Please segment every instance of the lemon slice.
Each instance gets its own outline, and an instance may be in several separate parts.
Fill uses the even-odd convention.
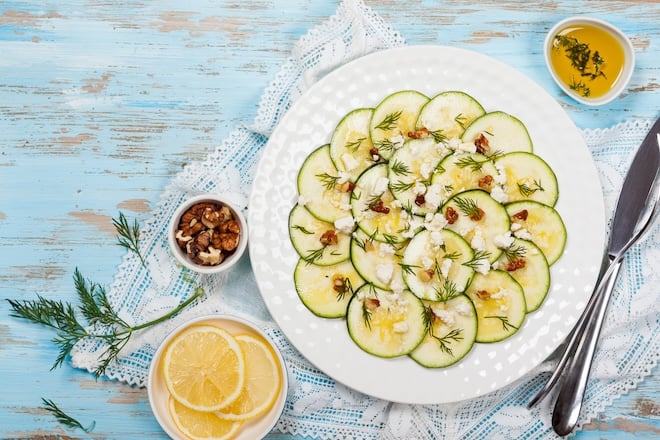
[[[244,334],[235,337],[244,353],[246,364],[245,384],[242,392],[231,404],[215,413],[218,417],[229,420],[245,420],[253,418],[262,414],[271,408],[280,390],[281,382],[281,372],[276,356],[271,349],[261,338]]]
[[[230,439],[237,433],[243,422],[221,419],[211,412],[202,412],[191,409],[181,404],[172,397],[169,398],[169,408],[170,414],[178,429],[189,438],[193,440],[211,439],[216,440]]]
[[[219,410],[233,401],[241,392],[245,379],[245,362],[243,353],[236,339],[229,333],[221,328],[209,325],[201,325],[188,328],[174,338],[166,348],[163,361],[163,370],[165,383],[172,396],[180,403],[191,409],[208,412]]]

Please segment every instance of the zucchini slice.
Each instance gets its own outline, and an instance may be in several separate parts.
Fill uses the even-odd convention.
[[[432,185],[440,187],[447,199],[460,192],[473,189],[482,189],[490,192],[494,186],[497,179],[498,172],[492,160],[488,157],[479,153],[454,153],[441,161],[432,178]]]
[[[410,229],[409,216],[403,209],[401,202],[395,199],[389,188],[388,165],[384,163],[375,165],[363,172],[355,183],[351,199],[351,212],[360,229],[375,240],[390,243],[400,243],[406,240],[404,234]]]
[[[522,151],[533,152],[533,144],[526,127],[519,119],[507,113],[500,111],[494,111],[483,115],[473,121],[465,130],[461,138],[462,142],[468,143],[472,143],[483,135],[487,141],[487,150],[485,154],[489,156],[496,152],[502,154],[514,151]]]
[[[469,190],[457,194],[447,201],[442,209],[442,213],[449,223],[446,227],[460,234],[470,245],[475,251],[475,260],[487,260],[490,264],[497,260],[503,251],[496,245],[496,238],[508,233],[510,228],[510,221],[509,216],[504,206],[492,198],[489,193],[483,190]],[[452,223],[451,217],[456,218]]]
[[[533,200],[551,206],[555,205],[559,195],[557,179],[555,173],[542,158],[532,153],[524,152],[512,152],[496,158],[495,166],[506,175],[506,181],[504,188],[507,197],[506,202],[512,202],[522,200]]]
[[[415,90],[404,90],[393,93],[386,97],[375,107],[370,124],[370,135],[372,143],[383,159],[387,160],[391,157],[395,150],[401,147],[407,138],[409,133],[415,130],[415,126],[420,110],[429,100],[427,96]]]
[[[465,264],[473,260],[474,254],[469,244],[457,233],[447,229],[437,231],[421,230],[411,240],[403,253],[402,262],[403,277],[409,289],[417,296],[422,299],[438,301],[454,296],[458,293],[464,292],[472,277],[474,270]]]
[[[437,211],[443,202],[440,192],[429,188],[429,184],[436,168],[442,159],[451,152],[442,143],[438,143],[431,137],[407,140],[402,147],[395,151],[388,163],[388,176],[390,183],[390,189],[395,198],[415,214],[423,215],[427,213]]]
[[[567,238],[566,228],[560,215],[553,207],[534,201],[520,201],[504,205],[506,210],[512,221],[511,228],[514,235],[518,238],[526,239],[531,241],[539,247],[545,256],[549,265],[553,265],[561,256],[564,250]]]
[[[424,128],[430,131],[444,135],[447,139],[456,138],[460,138],[466,127],[470,125],[474,120],[485,113],[484,109],[478,101],[471,96],[463,92],[457,91],[446,91],[438,94],[433,97],[422,107],[415,128],[420,129]]]
[[[369,132],[369,126],[373,112],[373,108],[359,108],[348,113],[337,125],[332,135],[330,143],[330,156],[336,168],[341,172],[348,174],[349,179],[354,182],[363,171],[374,164],[373,156],[371,151],[373,146]]]
[[[391,358],[408,354],[417,347],[424,337],[426,332],[423,316],[425,309],[422,301],[409,291],[405,290],[396,293],[379,289],[369,284],[364,284],[354,295],[349,303],[347,313],[347,326],[350,337],[363,350],[378,357]]]
[[[514,238],[512,243],[509,247],[505,249],[501,257],[495,264],[495,266],[508,272],[521,286],[524,293],[527,313],[533,312],[539,308],[548,294],[550,283],[550,275],[549,266],[543,253],[533,242]]]
[[[301,258],[298,262],[294,271],[294,284],[299,297],[303,303],[313,314],[325,318],[336,318],[345,317],[348,303],[353,293],[365,282],[354,268],[350,261],[345,261],[331,266],[321,266],[309,264]]]
[[[353,234],[350,249],[350,258],[353,265],[359,274],[369,283],[383,290],[391,290],[405,286],[403,279],[400,254],[402,245],[392,245],[387,243],[376,241],[371,237],[367,236],[363,231],[359,230]]]
[[[333,223],[338,219],[348,215],[350,208],[350,193],[341,183],[343,178],[333,163],[330,156],[330,146],[326,144],[313,151],[304,161],[298,174],[297,181],[298,194],[305,200],[305,205],[309,212],[320,220]]]
[[[289,215],[289,233],[292,244],[299,256],[309,264],[313,264],[322,266],[333,265],[348,259],[350,255],[350,250],[351,236],[335,229],[334,225],[330,223],[322,221],[315,217],[304,207],[300,205],[296,205],[291,211]],[[337,242],[336,244],[322,244],[322,237],[324,234],[335,235]]]
[[[477,321],[476,312],[470,299],[464,295],[459,295],[444,302],[436,302],[424,301],[426,308],[426,316],[427,332],[423,340],[409,355],[414,360],[422,366],[430,368],[441,368],[454,364],[466,356],[471,350],[476,340],[477,328]]]
[[[512,336],[522,327],[526,314],[526,307],[524,293],[522,288],[509,273],[499,270],[492,270],[485,274],[476,273],[466,293],[473,303],[477,314],[478,327],[476,342],[497,342]]]

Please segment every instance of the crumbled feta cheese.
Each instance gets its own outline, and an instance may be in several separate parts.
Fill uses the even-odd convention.
[[[476,145],[473,143],[460,143],[460,144],[457,149],[459,151],[469,153],[474,153],[478,150],[476,150]]]
[[[405,286],[401,279],[397,278],[396,278],[391,281],[390,286],[394,294],[398,295],[397,302],[400,302],[400,298],[402,293],[405,288]]]
[[[416,181],[414,186],[413,189],[414,193],[417,194],[424,194],[426,191],[426,185],[421,181]]]
[[[455,324],[455,319],[454,315],[451,311],[443,309],[437,305],[433,305],[432,310],[433,314],[443,321],[446,325],[450,327]]]
[[[434,260],[431,258],[427,256],[423,256],[421,262],[423,270],[424,269],[430,269],[432,268],[434,264]]]
[[[530,232],[525,229],[520,229],[514,232],[515,237],[526,240],[532,240],[532,236]]]
[[[360,165],[359,160],[354,157],[354,155],[348,153],[344,153],[341,157],[341,159],[343,163],[346,170],[350,171],[355,169]]]
[[[435,167],[433,163],[430,163],[427,159],[420,167],[420,173],[423,179],[428,179],[432,172],[434,171]]]
[[[499,163],[496,163],[495,166],[498,172],[494,177],[494,182],[500,185],[504,185],[505,184],[507,179],[506,172],[506,171],[503,165]]]
[[[442,195],[443,187],[440,185],[429,185],[427,189],[425,196],[425,202],[426,206],[430,209],[436,209],[443,204],[443,199]]]
[[[306,205],[308,201],[303,195],[299,195],[297,200],[297,204],[301,206],[305,206]]]
[[[374,196],[379,196],[385,192],[388,188],[389,183],[389,179],[386,177],[382,176],[377,178],[373,184],[373,186],[370,194]]]
[[[521,229],[522,227],[521,223],[513,222],[511,224],[510,230],[513,232],[515,232]]]
[[[405,333],[407,332],[409,328],[407,322],[403,321],[400,321],[393,324],[393,331],[396,333]]]
[[[399,135],[394,136],[389,139],[392,143],[394,149],[398,149],[402,147],[403,146],[405,142],[405,137],[401,134],[397,134]]]
[[[393,264],[387,263],[385,264],[378,264],[376,267],[376,276],[378,280],[387,285],[391,281],[394,270]]]
[[[446,278],[448,277],[450,268],[452,264],[452,260],[450,259],[444,259],[441,266],[440,271],[443,277]]]
[[[345,172],[340,170],[337,182],[338,184],[342,184],[347,183],[350,177],[350,173]]]
[[[439,231],[431,231],[430,235],[431,241],[432,244],[437,247],[437,246],[441,246],[444,244],[444,240],[441,232]]]
[[[383,243],[381,242],[379,246],[379,257],[391,256],[395,254],[395,250],[393,246],[387,243]]]
[[[355,225],[355,221],[352,216],[348,216],[342,217],[338,219],[334,222],[334,228],[346,234],[350,234],[353,230]]]
[[[514,241],[514,237],[512,236],[510,230],[505,233],[500,235],[495,236],[493,239],[493,243],[499,248],[506,248],[510,247],[513,243]]]
[[[455,304],[454,310],[459,314],[463,316],[470,316],[473,312],[472,308],[465,301],[461,301]]]
[[[460,139],[456,137],[452,138],[447,141],[447,147],[453,150],[457,150],[459,147],[461,143]]]
[[[475,232],[475,233],[471,241],[470,245],[474,250],[479,251],[485,251],[486,247],[486,243],[484,238],[483,238],[481,229],[476,227]]]
[[[475,261],[473,266],[475,271],[482,274],[486,275],[489,271],[490,270],[490,266],[489,262],[487,258],[483,258]]]
[[[500,203],[506,203],[508,200],[508,196],[503,187],[503,186],[498,185],[494,187],[493,187],[490,193],[491,197]]]
[[[427,230],[434,231],[439,231],[447,225],[447,221],[441,213],[427,213],[425,217],[424,225]]]

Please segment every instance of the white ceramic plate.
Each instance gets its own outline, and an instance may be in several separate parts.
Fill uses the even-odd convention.
[[[337,381],[368,395],[396,402],[422,404],[454,402],[483,395],[518,380],[550,355],[567,335],[583,310],[595,284],[605,243],[605,226],[603,197],[594,163],[580,132],[559,105],[538,85],[515,69],[482,54],[457,48],[437,46],[417,46],[378,52],[347,64],[326,76],[307,91],[282,119],[265,148],[255,176],[249,206],[250,258],[259,289],[271,314],[291,343],[316,367]],[[534,151],[549,163],[557,175],[560,193],[556,208],[567,226],[568,238],[564,254],[551,269],[552,283],[550,293],[541,308],[528,316],[522,328],[512,337],[500,343],[476,345],[468,356],[447,369],[425,369],[408,358],[384,359],[367,354],[354,344],[347,333],[345,321],[318,318],[308,311],[299,300],[293,282],[293,273],[298,257],[288,237],[288,216],[297,199],[296,176],[303,159],[316,147],[328,143],[335,126],[346,113],[360,107],[373,107],[391,92],[412,88],[430,96],[446,90],[464,91],[477,99],[487,111],[502,110],[524,121],[534,144]]]

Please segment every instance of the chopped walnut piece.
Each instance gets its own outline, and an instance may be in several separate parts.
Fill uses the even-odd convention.
[[[447,209],[445,212],[445,218],[449,224],[453,224],[457,221],[459,216],[458,215],[457,211],[455,210],[451,207],[447,207]]]
[[[484,290],[478,290],[476,293],[477,297],[480,299],[485,300],[490,298],[490,294],[488,291]]]
[[[484,154],[488,151],[489,147],[489,142],[488,140],[483,133],[479,133],[481,134],[475,139],[474,144],[476,147],[476,151],[479,153]]]
[[[491,186],[493,182],[493,178],[491,175],[487,175],[478,180],[478,186],[482,189],[489,189]]]
[[[516,213],[511,216],[515,219],[522,220],[524,221],[527,220],[528,215],[528,211],[525,209],[522,210]]]
[[[332,278],[333,290],[339,293],[345,293],[347,289],[346,282],[347,278],[345,277],[341,274],[335,274]]]
[[[201,202],[193,205],[184,212],[179,221],[178,227],[175,232],[178,245],[194,263],[205,266],[214,266],[220,264],[224,259],[238,248],[240,237],[240,226],[229,207],[218,203],[206,202]]]
[[[435,273],[433,269],[428,269],[424,270],[420,270],[417,274],[418,279],[423,282],[429,282],[432,278],[434,274]]]
[[[415,204],[418,206],[423,206],[425,203],[425,195],[423,194],[418,194],[415,199]]]
[[[526,260],[523,258],[519,258],[509,261],[506,267],[506,270],[510,272],[515,270],[524,268],[526,264]]]
[[[474,221],[478,221],[482,219],[485,215],[485,213],[481,208],[477,208],[476,210],[469,218]]]
[[[408,132],[408,137],[412,139],[419,139],[423,138],[428,137],[429,133],[428,129],[424,127],[421,127],[423,128],[417,130]]]
[[[390,212],[390,208],[385,206],[383,200],[379,198],[378,200],[370,204],[369,207],[372,211],[379,213],[387,214]]]
[[[326,231],[322,234],[320,238],[320,242],[324,245],[333,245],[338,243],[338,237],[335,231],[331,229]]]
[[[364,303],[365,307],[369,310],[374,310],[380,306],[380,301],[376,298],[365,298]]]

